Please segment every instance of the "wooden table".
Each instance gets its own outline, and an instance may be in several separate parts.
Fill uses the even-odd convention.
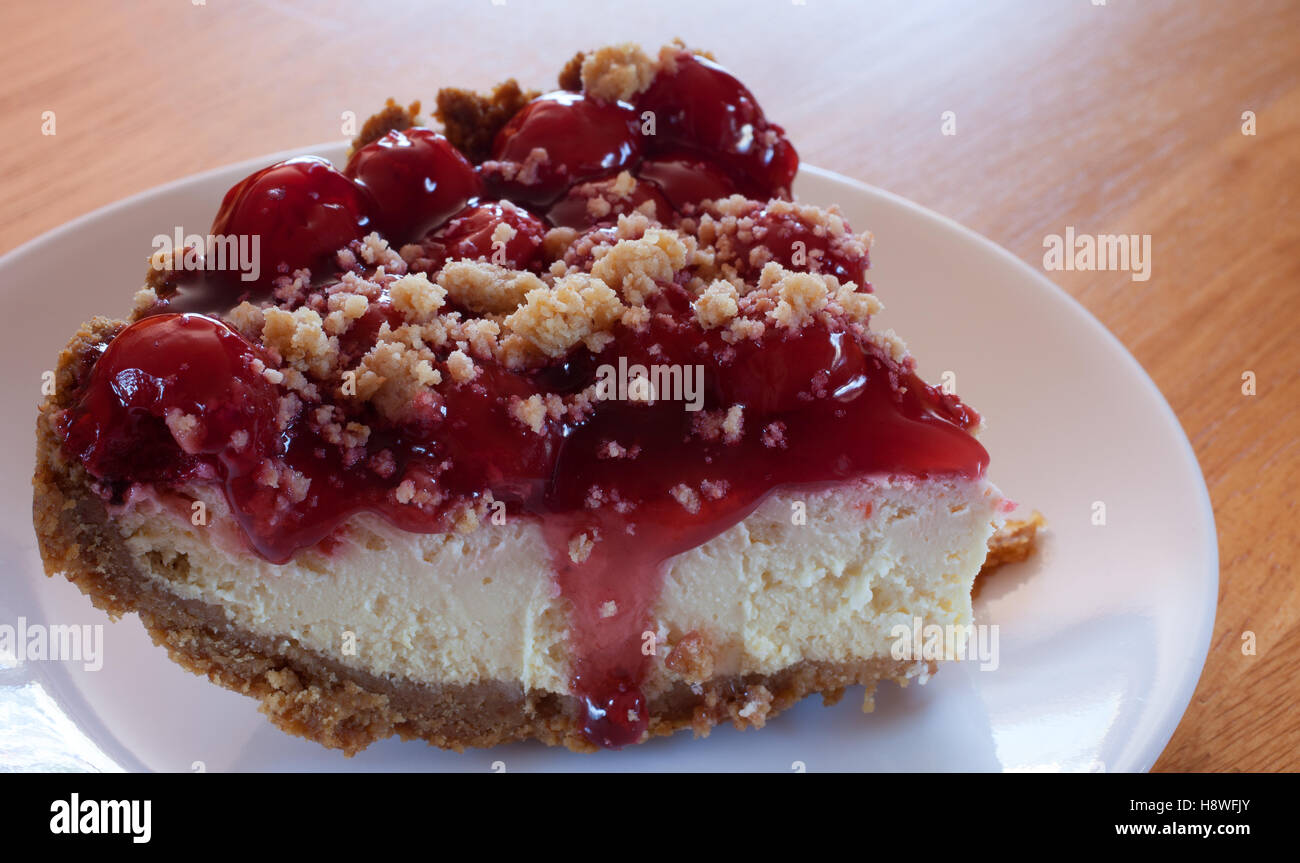
[[[0,8],[2,104],[0,252],[83,213],[165,181],[281,149],[340,138],[343,112],[365,116],[387,96],[430,99],[443,83],[486,88],[508,69],[524,82],[545,86],[575,49],[631,38],[651,46],[678,36],[713,51],[745,80],[795,139],[804,160],[880,185],[966,224],[1039,267],[1044,236],[1074,224],[1082,232],[1151,234],[1154,246],[1153,278],[1137,284],[1124,272],[1050,274],[1123,340],[1154,378],[1182,421],[1206,475],[1218,522],[1222,573],[1219,611],[1209,658],[1191,706],[1156,768],[1166,770],[1300,770],[1300,597],[1295,568],[1300,545],[1300,337],[1300,4],[1293,2],[1160,2],[1148,0],[840,4],[826,1],[620,3],[618,15],[570,2],[462,0],[435,16],[416,3],[158,1],[7,4]],[[955,111],[958,134],[941,135],[940,116]],[[1257,395],[1242,395],[1242,373],[1256,373]],[[1257,656],[1242,655],[1245,630],[1257,635]],[[41,134],[45,111],[54,111],[56,135]],[[1247,110],[1255,114],[1256,135],[1241,131]]]

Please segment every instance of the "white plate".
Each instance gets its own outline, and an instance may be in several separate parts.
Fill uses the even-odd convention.
[[[2,399],[9,406],[0,432],[3,503],[0,525],[0,622],[104,623],[104,667],[90,672],[77,663],[0,663],[0,767],[64,769],[239,770],[488,770],[501,761],[507,770],[793,770],[959,770],[1147,770],[1156,761],[1191,697],[1207,652],[1217,601],[1217,552],[1212,510],[1194,454],[1173,413],[1141,367],[1091,315],[1036,271],[974,233],[898,197],[807,166],[797,184],[802,200],[841,206],[853,225],[874,231],[873,284],[888,308],[879,320],[906,338],[930,381],[953,370],[960,394],[987,417],[991,475],[1006,493],[1046,514],[1051,528],[1034,560],[998,572],[977,601],[977,620],[1000,625],[1000,666],[980,672],[976,663],[950,663],[926,686],[881,686],[874,714],[864,715],[853,692],[832,709],[811,698],[754,733],[719,728],[705,741],[683,734],[624,751],[585,756],[527,743],[456,755],[415,742],[385,741],[352,759],[275,730],[248,700],[173,666],[133,616],[113,624],[65,580],[43,579],[30,518],[34,418],[42,376],[77,325],[93,314],[122,315],[141,279],[152,236],[175,229],[204,234],[226,188],[276,156],[166,185],[83,217],[0,258],[4,316]],[[337,144],[309,149],[340,163],[344,148]],[[1093,525],[1094,502],[1106,506],[1106,525]]]

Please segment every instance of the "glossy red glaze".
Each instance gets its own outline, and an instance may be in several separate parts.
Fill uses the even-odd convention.
[[[443,135],[428,128],[416,127],[403,130],[394,130],[356,151],[348,161],[344,174],[369,191],[375,202],[377,226],[393,246],[418,239],[464,208],[468,202],[482,195],[482,184],[473,166]]]
[[[701,158],[688,153],[678,153],[643,159],[636,172],[640,178],[651,182],[661,189],[673,206],[679,210],[689,205],[696,205],[703,201],[728,197],[739,190],[728,174]]]
[[[143,482],[177,481],[206,470],[249,469],[272,451],[276,389],[252,368],[252,362],[263,357],[256,348],[221,322],[201,315],[168,314],[146,318],[121,331],[95,363],[92,384],[87,387],[77,408],[65,414],[62,429],[66,445],[97,478]],[[166,419],[174,412],[173,425],[181,429],[184,416],[196,418],[200,424],[186,439],[186,448],[179,447]],[[247,432],[247,447],[237,450],[230,445],[235,432]]]
[[[746,195],[762,200],[774,197],[787,197],[798,167],[797,155],[780,127],[769,122],[751,92],[722,66],[704,57],[682,50],[676,54],[674,68],[661,71],[637,101],[637,110],[654,112],[657,133],[646,141],[650,154],[682,149],[694,151],[725,167]]]
[[[333,269],[332,259],[338,250],[373,230],[374,204],[369,194],[333,168],[327,160],[307,155],[283,161],[252,174],[228,191],[210,229],[213,235],[260,237],[260,278],[255,285],[265,288],[278,276],[287,275],[300,268],[310,268],[314,275]],[[231,272],[229,306],[249,287]]]
[[[666,560],[730,528],[775,489],[839,482],[878,474],[979,476],[988,456],[966,430],[978,420],[974,413],[846,334],[812,326],[789,336],[771,328],[762,341],[729,345],[684,318],[656,317],[648,333],[623,332],[597,357],[580,351],[567,361],[527,375],[488,365],[474,383],[441,388],[427,422],[386,429],[376,422],[367,458],[387,449],[395,469],[382,479],[368,468],[368,458],[346,468],[329,456],[301,418],[286,431],[281,461],[311,481],[306,499],[286,509],[275,491],[254,483],[249,458],[234,458],[221,444],[242,421],[260,442],[273,411],[269,391],[246,371],[252,349],[220,324],[197,316],[148,318],[121,334],[95,368],[79,407],[68,415],[68,443],[93,474],[109,482],[181,480],[212,475],[219,476],[251,545],[266,558],[279,562],[325,539],[351,514],[373,510],[408,531],[442,530],[442,509],[426,511],[396,504],[388,493],[404,478],[441,489],[461,501],[489,490],[513,511],[538,516],[551,546],[560,590],[573,604],[574,686],[589,703],[589,736],[607,746],[639,739],[646,715],[631,721],[648,660],[639,649]],[[605,400],[583,424],[552,425],[540,436],[525,430],[506,413],[509,395],[575,391],[593,382],[600,364],[617,365],[621,357],[628,364],[701,365],[705,410],[743,404],[746,435],[736,444],[687,438],[697,415],[679,401],[663,400],[649,406]],[[170,406],[218,417],[202,453],[182,454],[158,419]],[[726,489],[716,501],[700,493],[698,510],[690,513],[670,493],[677,486]],[[568,541],[582,531],[601,537],[584,563],[573,563]],[[635,458],[603,458],[609,440],[636,454]],[[611,600],[619,612],[610,618],[600,611]],[[594,489],[605,503],[589,508]],[[624,513],[612,501],[634,505]]]
[[[675,215],[674,208],[656,184],[636,180],[632,191],[624,197],[616,196],[612,189],[617,182],[614,178],[575,186],[547,211],[547,220],[554,226],[585,230],[592,227],[617,222],[618,216],[638,211],[645,212],[644,208],[648,201],[652,209],[653,218],[662,223],[670,224]],[[609,203],[608,210],[598,206],[594,212],[589,203],[594,198],[599,198]]]
[[[627,103],[595,101],[580,93],[557,91],[536,98],[517,113],[496,135],[491,159],[507,168],[484,169],[487,186],[493,195],[532,205],[546,205],[558,199],[573,184],[614,173],[631,165],[640,156],[641,138],[636,113]],[[537,149],[545,150],[547,159],[536,166],[534,178],[507,175],[525,167]]]
[[[454,216],[426,239],[426,248],[431,255],[444,261],[465,259],[484,260],[503,266],[521,269],[536,268],[540,259],[542,242],[548,226],[530,212],[507,201],[473,204]],[[503,223],[514,230],[514,236],[499,243],[493,238],[497,229]]]
[[[869,290],[866,275],[869,265],[869,253],[865,248],[859,253],[833,247],[832,238],[824,232],[819,235],[815,229],[791,212],[779,212],[771,206],[756,209],[751,243],[745,246],[762,245],[770,251],[774,260],[793,270],[833,274],[842,282],[852,281],[861,288]]]

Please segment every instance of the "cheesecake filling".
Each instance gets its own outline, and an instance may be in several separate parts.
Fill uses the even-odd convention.
[[[581,87],[536,97],[511,116],[480,161],[428,127],[400,123],[356,150],[342,173],[320,159],[298,158],[261,170],[229,190],[212,228],[214,236],[258,236],[264,258],[261,281],[183,265],[192,248],[165,260],[138,298],[136,316],[83,367],[74,404],[57,422],[66,452],[81,462],[110,506],[134,513],[149,488],[194,504],[260,560],[268,591],[280,570],[329,566],[356,552],[356,526],[427,536],[499,536],[502,545],[527,548],[553,594],[518,580],[519,598],[565,620],[568,648],[563,690],[582,699],[588,739],[613,748],[642,740],[648,719],[645,688],[657,669],[644,635],[672,625],[658,609],[680,561],[739,530],[775,500],[799,527],[798,501],[829,500],[827,489],[900,487],[910,481],[964,488],[949,514],[977,512],[958,566],[938,565],[938,575],[967,593],[988,535],[998,497],[983,480],[989,456],[972,435],[980,417],[953,395],[924,383],[901,342],[869,328],[880,304],[865,281],[869,235],[854,235],[840,214],[787,200],[798,157],[741,83],[708,58],[671,47],[654,60],[629,49],[583,62]],[[470,600],[448,619],[495,618]],[[522,563],[485,555],[487,567],[517,573]],[[417,593],[416,610],[442,608],[433,596]],[[251,608],[253,600],[230,595],[231,608]],[[228,570],[212,560],[192,573]],[[689,583],[710,585],[704,566]],[[446,637],[432,649],[457,651]]]
[[[222,496],[207,486],[169,492],[134,492],[112,510],[114,521],[139,569],[175,595],[219,607],[233,628],[269,639],[286,639],[363,672],[433,688],[503,682],[525,693],[572,694],[568,602],[555,583],[541,523],[529,518],[467,533],[411,534],[370,513],[354,516],[338,531],[338,542],[328,554],[308,548],[283,565],[249,554],[219,526],[230,523]],[[829,488],[777,491],[741,521],[701,545],[669,559],[637,644],[654,653],[641,686],[651,703],[676,689],[716,678],[773,674],[800,662],[844,663],[891,656],[894,626],[911,627],[915,618],[942,625],[972,623],[971,582],[983,559],[1001,495],[984,479],[872,479]],[[213,517],[207,527],[192,524],[190,500],[206,500]]]

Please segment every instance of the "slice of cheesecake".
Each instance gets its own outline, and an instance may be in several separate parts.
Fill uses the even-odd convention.
[[[34,519],[48,573],[62,572],[110,614],[136,613],[177,663],[257,698],[276,725],[351,754],[393,733],[456,749],[530,738],[579,750],[628,745],[685,727],[755,726],[811,692],[834,702],[848,686],[927,675],[934,664],[897,653],[898,626],[972,623],[971,589],[997,530],[1008,556],[1033,543],[1005,526],[1006,500],[988,480],[975,411],[919,378],[902,342],[869,326],[881,305],[865,280],[870,236],[854,234],[839,213],[788,200],[798,157],[745,88],[711,59],[673,45],[654,58],[628,45],[578,56],[564,71],[561,91],[535,96],[508,82],[489,97],[446,90],[437,99],[445,135],[419,124],[418,108],[391,106],[367,123],[343,172],[316,158],[296,158],[255,173],[226,194],[206,246],[157,254],[128,320],[93,319],[69,342],[39,420]],[[217,262],[254,260],[227,250],[253,248],[256,268],[221,269]]]

